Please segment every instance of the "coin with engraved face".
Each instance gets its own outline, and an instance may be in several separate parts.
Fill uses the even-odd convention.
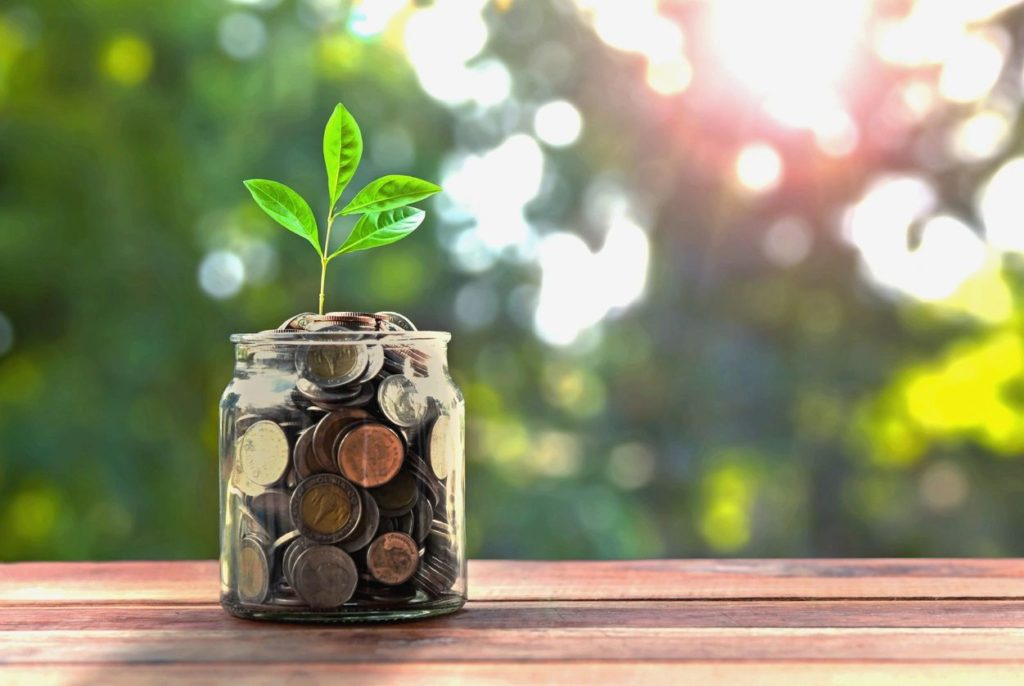
[[[319,543],[335,543],[351,535],[358,525],[362,514],[362,503],[358,493],[351,483],[336,475],[330,474],[317,474],[299,483],[292,495],[290,506],[292,519],[295,526],[303,535]]]
[[[273,421],[262,420],[254,423],[244,433],[238,447],[238,458],[242,473],[253,483],[263,486],[269,486],[279,481],[284,475],[287,469],[290,456],[289,443],[284,430]]]
[[[269,565],[267,555],[261,546],[254,539],[248,538],[242,541],[239,551],[238,566],[238,581],[237,586],[240,601],[247,603],[262,603],[269,591]]]
[[[385,321],[393,326],[396,330],[415,331],[418,329],[409,318],[397,312],[386,311],[376,312],[374,316]]]
[[[352,482],[367,488],[373,488],[384,484],[394,478],[401,468],[404,457],[405,447],[402,439],[393,429],[381,423],[368,421],[353,426],[342,435],[337,448],[337,461],[342,474]]]
[[[358,580],[357,568],[349,555],[335,546],[320,545],[308,548],[299,554],[295,560],[292,576],[295,582],[294,589],[306,602],[310,607],[317,609],[335,608],[349,600],[354,593]]]
[[[419,561],[418,547],[411,537],[403,533],[391,532],[383,534],[373,541],[367,551],[366,557],[368,570],[375,580],[387,585],[398,585],[410,579],[416,571]]]
[[[390,422],[400,427],[411,427],[419,425],[427,414],[428,404],[426,396],[421,393],[414,382],[403,374],[395,374],[385,378],[380,384],[377,392],[378,402],[381,410]]]

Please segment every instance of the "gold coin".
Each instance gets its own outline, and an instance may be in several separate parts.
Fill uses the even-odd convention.
[[[349,520],[351,513],[346,496],[340,489],[331,484],[320,484],[309,489],[302,500],[301,511],[303,523],[311,529],[322,534],[328,534],[340,530]]]
[[[333,474],[316,474],[299,483],[292,495],[291,502],[291,519],[298,530],[305,536],[319,543],[336,543],[351,535],[359,525],[362,515],[362,502],[358,491],[353,485],[341,477]]]

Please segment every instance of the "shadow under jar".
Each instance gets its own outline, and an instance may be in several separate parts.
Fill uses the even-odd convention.
[[[317,332],[275,331],[231,336],[236,348],[234,375],[220,404],[221,603],[229,613],[244,618],[316,622],[379,621],[417,618],[454,612],[463,606],[466,596],[466,569],[464,553],[464,399],[448,373],[446,347],[450,334],[438,332]]]

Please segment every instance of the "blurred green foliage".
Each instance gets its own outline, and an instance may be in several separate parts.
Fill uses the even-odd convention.
[[[833,226],[836,213],[885,165],[915,170],[908,143],[859,164],[815,160],[816,172],[769,201],[751,202],[732,190],[732,168],[716,152],[757,131],[728,123],[716,130],[699,110],[649,92],[635,61],[610,51],[556,3],[501,3],[486,9],[491,53],[505,60],[520,102],[552,95],[570,98],[584,114],[585,136],[576,147],[546,151],[546,192],[527,209],[532,222],[578,233],[590,244],[600,243],[584,220],[592,179],[609,173],[650,199],[651,260],[645,298],[562,349],[540,342],[523,310],[540,281],[534,261],[499,260],[485,272],[462,269],[450,249],[456,231],[435,211],[415,236],[385,251],[357,255],[329,274],[328,309],[402,310],[423,328],[452,330],[451,365],[469,405],[468,521],[470,555],[500,557],[1011,555],[1024,553],[1023,386],[1021,263],[1008,258],[998,276],[1005,312],[995,320],[957,316],[873,290]],[[306,195],[322,191],[321,122],[341,100],[361,122],[369,153],[352,187],[395,170],[437,180],[445,156],[460,147],[493,146],[526,120],[515,106],[471,117],[426,97],[392,33],[363,39],[346,30],[347,4],[286,1],[242,10],[230,3],[37,0],[0,4],[0,519],[6,523],[0,560],[212,557],[217,553],[216,408],[233,363],[228,333],[271,328],[292,313],[314,309],[319,266],[307,247],[262,218],[239,181],[256,175],[285,179]],[[816,227],[809,256],[789,268],[767,261],[760,248],[766,228],[781,211],[798,211]],[[232,297],[212,298],[196,276],[210,254],[230,254],[245,264],[246,282]],[[242,57],[224,49],[225,16],[241,12],[266,32],[258,52]],[[500,296],[495,320],[479,328],[454,313],[467,286]],[[570,51],[562,92],[550,93],[533,45]],[[951,171],[936,182],[972,191],[983,174]],[[413,141],[413,155],[387,150],[394,139]],[[328,21],[315,12],[326,4],[338,10]]]

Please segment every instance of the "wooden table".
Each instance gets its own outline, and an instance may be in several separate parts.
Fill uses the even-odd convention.
[[[607,562],[533,562],[473,561],[470,566],[470,604],[458,615],[412,623],[349,627],[297,626],[244,621],[227,616],[217,604],[218,578],[215,562],[25,563],[0,566],[0,684],[110,684],[210,682],[245,679],[245,684],[373,683],[377,684],[506,683],[635,684],[794,684],[1024,683],[1024,560],[719,560]]]

